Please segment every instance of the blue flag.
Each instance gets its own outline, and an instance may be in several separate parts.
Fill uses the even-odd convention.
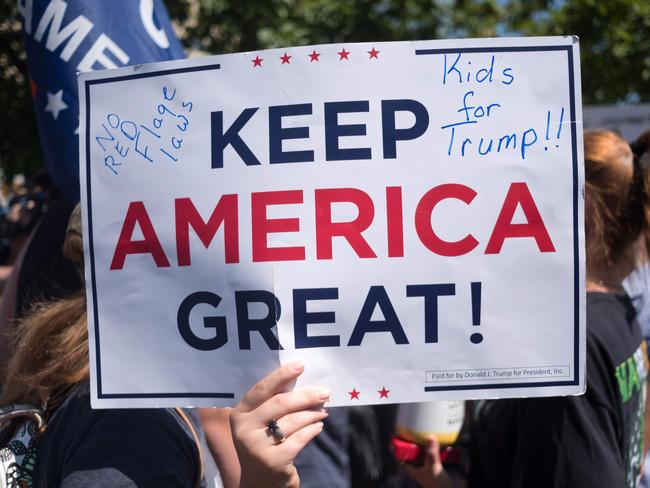
[[[58,187],[74,202],[79,201],[78,138],[79,114],[77,87],[77,73],[156,61],[184,58],[185,54],[171,26],[168,14],[162,0],[18,0],[18,8],[23,18],[23,26],[32,94],[34,98],[41,143],[47,168]]]

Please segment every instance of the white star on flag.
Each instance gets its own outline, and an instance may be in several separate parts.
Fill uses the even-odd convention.
[[[44,111],[51,112],[54,119],[57,120],[60,111],[67,109],[68,105],[64,102],[62,98],[63,94],[63,90],[59,90],[56,94],[52,94],[49,92],[47,92],[48,101]]]

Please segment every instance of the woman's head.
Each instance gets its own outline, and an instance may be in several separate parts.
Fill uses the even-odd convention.
[[[648,218],[647,171],[643,170],[638,159],[634,155],[628,143],[614,132],[601,130],[591,130],[584,133],[585,177],[585,219],[587,254],[587,272],[593,274],[596,270],[605,271],[634,265],[634,246],[642,236],[646,238],[647,248]]]

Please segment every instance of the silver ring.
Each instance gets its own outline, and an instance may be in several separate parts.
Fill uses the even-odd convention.
[[[272,419],[266,424],[273,437],[277,443],[282,443],[286,438],[279,426],[277,419]]]

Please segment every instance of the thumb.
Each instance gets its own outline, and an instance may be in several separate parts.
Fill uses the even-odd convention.
[[[441,461],[440,450],[440,443],[435,435],[428,435],[426,441],[427,441],[424,447],[425,451],[425,460],[424,465],[435,475],[433,476],[438,476],[444,469]]]
[[[424,462],[421,466],[417,466],[407,463],[402,465],[411,478],[415,480],[418,484],[424,488],[435,488],[444,486],[444,482],[445,474],[444,469],[440,460],[440,447],[438,439],[433,435],[429,435],[426,440],[426,444],[422,446],[424,450]]]

